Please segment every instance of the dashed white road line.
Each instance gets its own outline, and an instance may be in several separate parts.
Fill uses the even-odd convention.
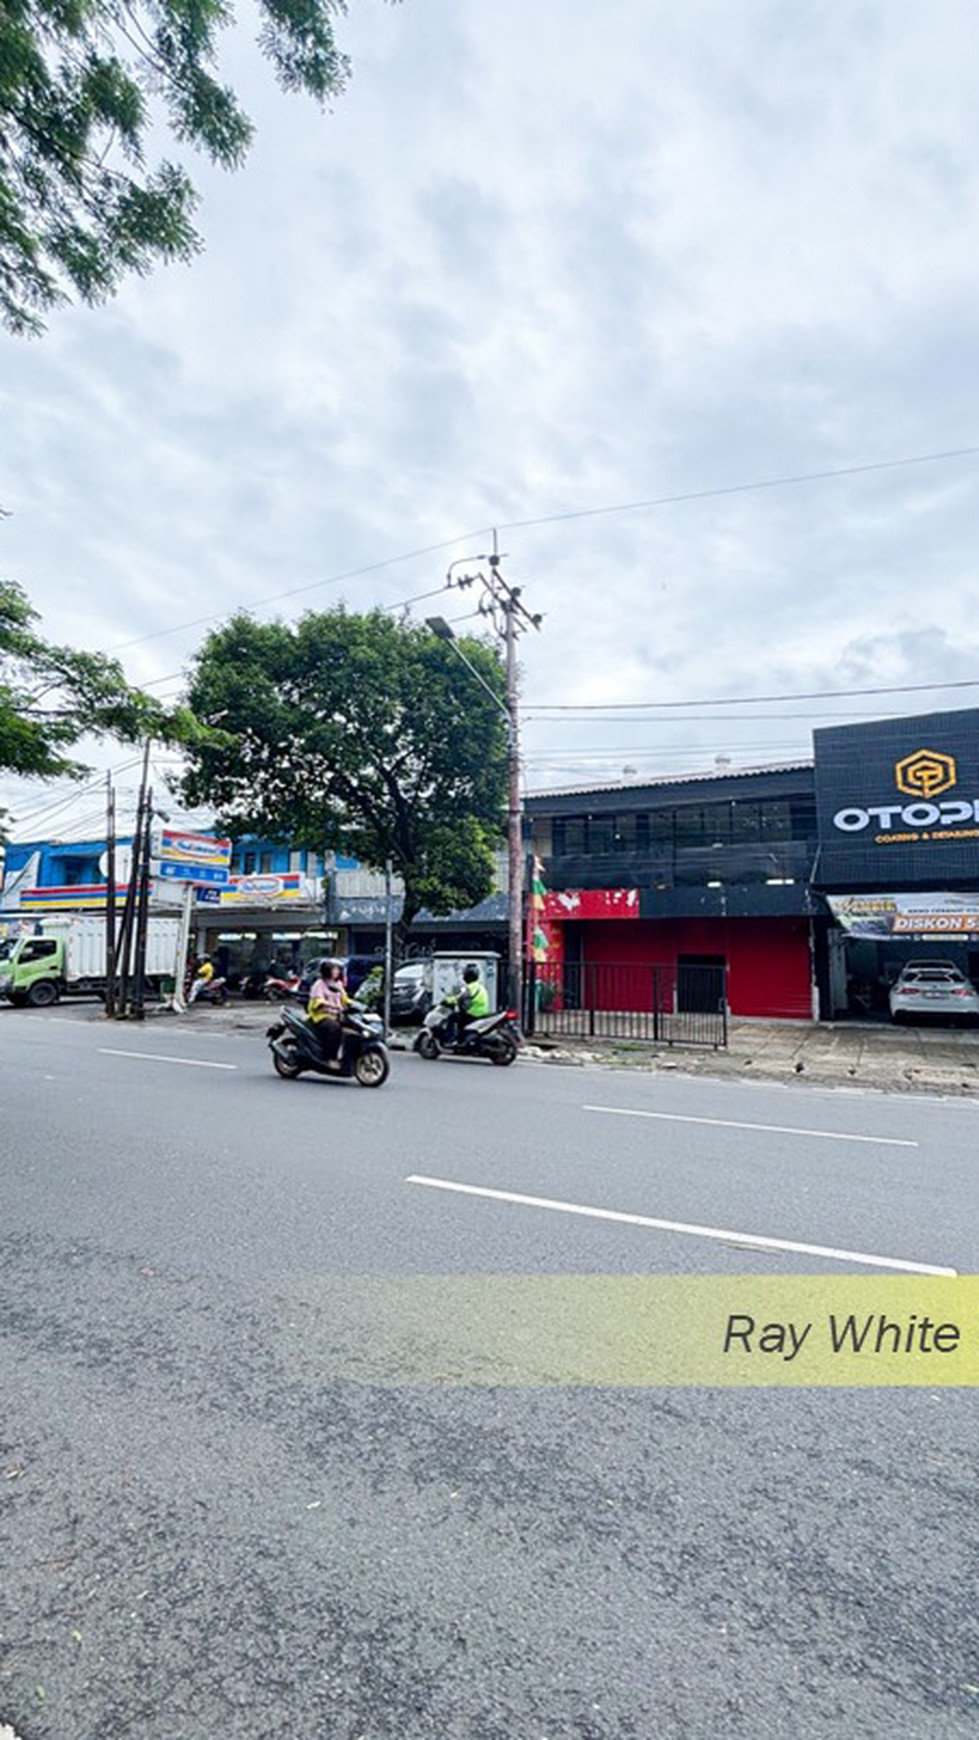
[[[585,1104],[582,1109],[592,1113],[712,1126],[831,1140],[913,1148],[920,1147],[916,1140],[833,1131],[813,1128],[782,1126],[661,1111],[653,1111],[594,1104]]]
[[[909,1260],[704,1226],[504,1191],[421,1175],[409,1175],[407,1183],[523,1206],[604,1220],[761,1249],[818,1257],[919,1274],[954,1276],[959,1272],[949,1267],[919,1263]]]
[[[230,1063],[196,1059],[190,1059],[173,1055],[146,1053],[129,1049],[98,1048],[101,1055],[130,1058],[217,1070],[234,1071],[238,1066]]]

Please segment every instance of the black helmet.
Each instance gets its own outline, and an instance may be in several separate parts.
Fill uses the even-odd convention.
[[[478,967],[474,964],[470,963],[465,968],[463,972],[463,980],[468,983],[472,983],[478,981],[480,975]]]

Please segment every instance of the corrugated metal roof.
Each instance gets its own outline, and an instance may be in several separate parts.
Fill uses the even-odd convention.
[[[527,801],[545,798],[579,795],[583,796],[605,792],[646,790],[695,782],[747,777],[754,775],[812,770],[814,763],[812,759],[744,767],[714,767],[708,770],[673,774],[651,775],[645,778],[635,777],[625,780],[558,787],[549,787],[527,793]]]

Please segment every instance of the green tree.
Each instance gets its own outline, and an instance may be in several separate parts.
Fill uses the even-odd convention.
[[[51,645],[36,632],[37,617],[21,588],[10,582],[0,582],[0,771],[43,779],[83,775],[88,769],[68,753],[86,734],[137,742],[151,736],[173,742],[189,742],[199,733],[195,720],[185,709],[170,710],[127,683],[119,663],[104,655]]]
[[[147,273],[159,259],[189,259],[202,245],[191,220],[198,199],[184,168],[167,160],[147,166],[147,137],[162,117],[179,143],[194,146],[228,169],[240,166],[252,138],[252,127],[234,92],[216,76],[218,34],[234,22],[233,0],[0,0],[0,319],[15,333],[41,331],[41,315],[74,293],[92,304],[111,296],[125,272]],[[335,39],[334,19],[345,10],[344,0],[260,0],[260,45],[282,87],[326,102],[342,90],[350,68]]]
[[[201,743],[190,748],[183,795],[187,803],[215,806],[221,826],[236,835],[251,832],[317,849],[338,849],[378,868],[389,858],[405,885],[402,932],[423,906],[437,913],[471,906],[492,890],[493,848],[504,830],[507,738],[502,713],[450,647],[422,627],[401,625],[381,611],[359,616],[340,609],[307,615],[296,624],[260,624],[241,614],[208,637],[194,663],[188,698],[195,715],[235,739],[229,748]],[[493,649],[471,638],[458,643],[502,701],[505,679]]]

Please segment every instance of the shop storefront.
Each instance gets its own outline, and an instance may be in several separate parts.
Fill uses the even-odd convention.
[[[814,734],[818,845],[812,891],[824,914],[816,957],[823,1015],[887,1017],[889,989],[908,960],[947,960],[979,982],[979,710],[970,709],[819,730]]]

